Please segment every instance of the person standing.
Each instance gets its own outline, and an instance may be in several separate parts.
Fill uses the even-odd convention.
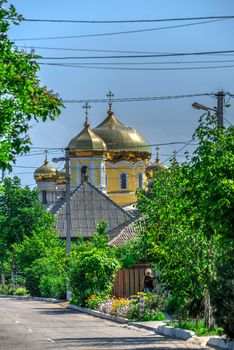
[[[148,267],[145,271],[145,273],[144,277],[142,281],[143,288],[143,292],[152,292],[154,289],[155,288],[154,281],[152,273],[152,270],[149,268]]]

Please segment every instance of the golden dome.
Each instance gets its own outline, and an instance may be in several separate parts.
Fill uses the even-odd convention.
[[[44,164],[36,169],[34,172],[34,179],[37,181],[56,181],[57,174],[57,170],[48,163],[47,158],[44,162]]]
[[[125,160],[139,161],[140,160],[149,160],[151,155],[151,150],[148,142],[139,132],[132,128],[128,127],[119,121],[114,114],[110,108],[107,113],[109,114],[104,121],[95,128],[93,130],[96,134],[104,140],[106,144],[108,152],[108,156],[107,159],[112,161]]]
[[[75,156],[91,156],[95,154],[95,155],[102,154],[106,152],[106,145],[104,141],[90,129],[88,119],[87,121],[87,117],[86,120],[84,124],[84,129],[76,136],[70,141],[68,146],[70,149],[70,155]]]
[[[58,172],[58,177],[56,182],[59,184],[66,184],[66,169],[64,168]]]
[[[151,179],[153,177],[156,172],[160,172],[166,170],[167,168],[167,166],[161,163],[159,158],[157,155],[155,162],[150,164],[146,167],[145,173],[148,179]]]

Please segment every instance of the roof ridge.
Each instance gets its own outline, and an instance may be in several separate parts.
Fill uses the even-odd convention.
[[[115,207],[122,211],[131,221],[132,218],[133,217],[120,206],[113,201],[110,197],[102,192],[88,180],[86,180],[74,189],[70,194],[70,200],[76,193],[76,192],[80,191],[80,189],[86,185],[86,184],[93,188],[97,193],[103,197],[108,201],[112,203]],[[62,205],[66,205],[66,197],[65,195],[62,199],[60,203],[55,203],[51,210],[51,211],[54,215],[64,206]],[[55,212],[53,212],[53,208],[56,208],[56,209]],[[58,205],[57,209],[56,207]]]
[[[123,213],[127,214],[127,215],[131,220],[131,215],[127,213],[124,209],[112,200],[109,196],[102,192],[95,186],[89,181],[87,180],[88,181],[83,182],[88,184],[92,187],[100,194],[109,201],[113,204],[114,204],[114,206],[121,210]]]

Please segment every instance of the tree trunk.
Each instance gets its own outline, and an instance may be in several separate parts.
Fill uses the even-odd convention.
[[[214,326],[214,320],[212,307],[210,301],[210,294],[208,290],[208,289],[205,290],[204,301],[204,316],[205,322],[204,326],[207,328],[213,328]]]

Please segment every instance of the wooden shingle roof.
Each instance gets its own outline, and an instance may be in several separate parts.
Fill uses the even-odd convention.
[[[70,202],[71,208],[71,237],[73,238],[80,234],[85,237],[90,237],[95,232],[97,224],[104,220],[107,224],[108,228],[108,232],[114,230],[118,233],[118,228],[121,230],[123,226],[128,224],[132,220],[132,216],[114,202],[106,195],[100,191],[88,181],[86,181],[74,190],[71,194]],[[51,213],[55,215],[57,220],[56,227],[60,238],[65,238],[66,234],[66,202],[64,197],[59,203],[55,204],[51,210]]]

